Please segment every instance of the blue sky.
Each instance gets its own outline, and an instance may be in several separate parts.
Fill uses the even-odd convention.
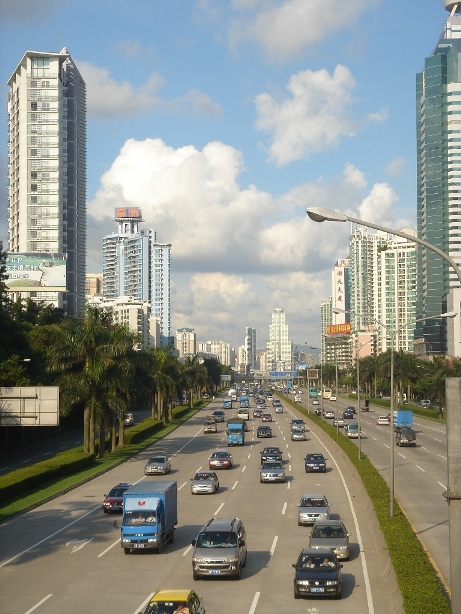
[[[306,206],[323,205],[394,228],[416,227],[415,76],[435,47],[447,15],[442,0],[342,0],[166,0],[41,0],[2,0],[0,7],[0,93],[3,111],[0,142],[0,238],[6,247],[7,82],[26,50],[58,52],[66,46],[86,81],[88,106],[87,138],[88,182],[88,272],[101,270],[102,237],[117,230],[113,218],[115,206],[141,206],[146,228],[156,228],[158,241],[172,243],[172,328],[195,327],[199,341],[222,339],[236,346],[243,343],[245,326],[257,328],[257,347],[264,347],[273,308],[285,309],[291,339],[298,344],[319,345],[320,301],[331,294],[331,270],[336,260],[347,256],[349,229],[336,224],[314,224],[304,213]]]

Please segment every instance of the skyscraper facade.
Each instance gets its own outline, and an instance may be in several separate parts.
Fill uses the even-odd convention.
[[[172,345],[171,332],[171,306],[170,293],[171,277],[170,273],[171,259],[171,244],[157,243],[155,230],[139,231],[139,223],[143,221],[140,208],[136,207],[129,208],[117,208],[115,220],[118,224],[118,232],[103,237],[103,294],[105,298],[114,299],[123,296],[130,296],[142,301],[149,301],[151,308],[151,315],[159,320],[161,332],[160,345]]]
[[[42,288],[36,292],[20,292],[19,296],[61,307],[70,315],[82,315],[85,308],[86,236],[86,86],[68,50],[64,48],[58,53],[27,51],[9,80],[8,117],[8,252],[65,255],[67,262],[67,292],[47,292]]]
[[[461,51],[461,5],[451,0],[444,0],[445,7],[450,13],[433,53],[425,59],[424,68],[417,76],[416,85],[417,149],[417,229],[419,237],[444,251],[460,266],[461,262],[461,151],[460,146],[461,124],[458,118],[461,101],[460,55]],[[448,263],[434,252],[420,247],[418,251],[418,293],[417,318],[428,318],[439,315],[447,310],[447,296],[452,286],[459,286],[458,278]],[[433,353],[445,353],[447,349],[445,319],[426,319],[417,325],[415,338],[423,338],[429,343]]]
[[[269,340],[267,343],[267,366],[270,371],[291,371],[292,367],[292,343],[289,339],[288,332],[288,325],[286,324],[285,313],[283,309],[274,309],[272,313],[272,323],[269,327]]]
[[[246,327],[245,332],[245,340],[244,345],[246,354],[246,358],[248,367],[248,371],[256,369],[256,329],[250,327]]]

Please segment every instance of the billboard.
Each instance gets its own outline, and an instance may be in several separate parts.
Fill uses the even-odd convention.
[[[319,378],[319,370],[317,369],[308,369],[307,372],[307,378],[310,379],[315,380]]]
[[[326,334],[329,335],[350,335],[351,333],[351,326],[350,322],[345,322],[347,323],[337,324],[333,324],[327,325],[326,330]]]
[[[66,291],[66,259],[63,254],[51,253],[41,253],[37,252],[33,253],[9,252],[6,256],[6,277],[5,283],[7,291],[20,291],[33,292],[35,291],[46,292]]]

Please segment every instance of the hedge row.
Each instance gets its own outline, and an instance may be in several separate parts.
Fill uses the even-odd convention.
[[[322,428],[342,448],[358,471],[374,507],[382,531],[387,544],[390,557],[403,599],[404,610],[408,614],[421,614],[421,612],[433,612],[439,614],[450,614],[451,607],[443,586],[432,565],[423,546],[417,537],[410,523],[396,501],[394,505],[394,517],[389,517],[390,490],[385,480],[362,451],[361,460],[358,459],[357,447],[348,437],[341,433],[337,434],[336,428],[312,413],[307,414],[307,410],[289,399],[285,400]]]

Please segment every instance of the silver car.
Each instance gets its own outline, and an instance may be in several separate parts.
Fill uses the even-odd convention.
[[[219,488],[219,481],[216,473],[212,471],[198,471],[195,475],[191,480],[191,494],[213,494],[217,492]]]
[[[291,441],[304,441],[307,439],[305,430],[301,431],[302,430],[293,430],[292,428],[291,433]]]
[[[168,457],[164,455],[157,455],[150,458],[146,464],[144,470],[145,475],[166,474],[171,471],[171,464]]]
[[[320,519],[329,519],[330,507],[327,499],[324,494],[315,493],[313,494],[306,494],[302,495],[300,502],[297,506],[299,508],[298,515],[298,526],[311,525]]]
[[[260,472],[260,483],[269,482],[285,482],[286,477],[282,461],[266,461],[262,466]]]
[[[319,519],[315,523],[310,534],[309,547],[318,549],[323,548],[330,548],[335,554],[338,559],[345,560],[349,559],[350,555],[349,544],[349,539],[350,533],[347,532],[346,528],[341,520],[323,519]]]

